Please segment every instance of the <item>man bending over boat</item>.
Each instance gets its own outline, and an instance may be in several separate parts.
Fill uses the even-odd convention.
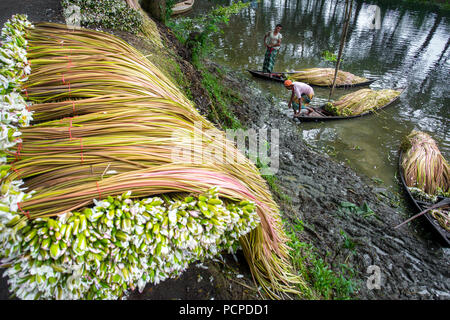
[[[277,24],[274,30],[266,33],[264,37],[264,43],[267,49],[265,55],[263,66],[263,73],[272,73],[277,53],[280,48],[282,36],[280,32],[282,28],[282,24]]]
[[[291,106],[294,112],[294,118],[302,114],[308,115],[312,112],[314,112],[314,110],[308,106],[314,96],[314,91],[312,87],[305,83],[301,82],[293,82],[290,80],[286,80],[284,83],[286,89],[292,91],[292,93],[288,105],[289,109]]]

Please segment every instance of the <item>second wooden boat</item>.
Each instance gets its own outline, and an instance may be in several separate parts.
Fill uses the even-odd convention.
[[[271,80],[279,82],[283,82],[287,79],[290,74],[297,73],[295,72],[280,72],[266,73],[261,71],[255,70],[247,70],[249,73],[256,77],[268,80]],[[367,81],[354,84],[335,85],[335,88],[351,88],[358,87],[367,86],[377,80],[375,79],[368,79]],[[312,86],[319,87],[332,87],[328,85],[320,85],[312,83],[305,82]]]
[[[176,15],[181,14],[187,12],[191,10],[194,4],[194,0],[185,0],[187,1],[180,2],[174,5],[174,6],[172,9],[172,15]]]

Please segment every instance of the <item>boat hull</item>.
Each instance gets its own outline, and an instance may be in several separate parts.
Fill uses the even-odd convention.
[[[172,16],[184,13],[189,11],[193,8],[194,2],[194,0],[187,0],[189,1],[185,1],[175,4],[175,5],[172,9]]]
[[[420,201],[414,198],[414,197],[409,190],[406,183],[403,173],[402,166],[401,167],[403,153],[400,150],[399,157],[399,161],[398,168],[401,182],[407,194],[409,200],[417,211],[420,212],[434,205],[431,203]],[[430,213],[423,214],[423,218],[431,229],[439,238],[444,246],[450,247],[450,232],[448,232],[440,226],[438,222],[432,217]]]

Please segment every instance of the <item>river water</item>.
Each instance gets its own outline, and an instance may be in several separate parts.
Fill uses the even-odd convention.
[[[374,8],[369,2],[354,1],[351,19],[340,69],[365,77],[377,77],[377,81],[369,87],[376,89],[407,87],[398,102],[376,114],[358,119],[317,123],[298,123],[293,129],[311,145],[332,155],[340,161],[345,162],[357,172],[367,176],[393,191],[398,190],[397,169],[399,144],[413,128],[427,132],[437,141],[441,151],[448,160],[450,155],[449,119],[450,113],[449,92],[450,58],[450,17],[416,6],[391,3],[378,5],[380,15],[378,20],[372,20]],[[284,108],[286,117],[292,117],[292,111],[287,108],[288,93],[280,83],[257,79],[248,74],[247,69],[262,69],[265,50],[263,42],[264,33],[274,28],[277,23],[283,24],[282,45],[276,60],[274,71],[286,71],[314,67],[334,67],[333,63],[322,58],[322,52],[327,50],[337,55],[343,22],[344,6],[345,1],[301,0],[249,0],[250,6],[231,18],[229,24],[223,27],[224,33],[213,38],[216,48],[211,59],[234,70],[240,70],[260,90],[274,96],[274,108]],[[197,0],[189,16],[193,17],[204,13],[216,5],[230,5],[232,0]],[[315,88],[316,95],[310,106],[319,106],[328,100],[329,89]],[[336,99],[351,91],[337,88],[331,99]]]

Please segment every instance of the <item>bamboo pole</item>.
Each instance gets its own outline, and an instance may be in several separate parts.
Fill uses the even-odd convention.
[[[328,100],[330,100],[332,95],[334,91],[336,80],[341,60],[343,50],[346,38],[347,32],[352,10],[353,0],[346,0],[345,17],[345,18],[342,35],[341,34],[341,39],[339,51],[337,59],[334,77]]]

